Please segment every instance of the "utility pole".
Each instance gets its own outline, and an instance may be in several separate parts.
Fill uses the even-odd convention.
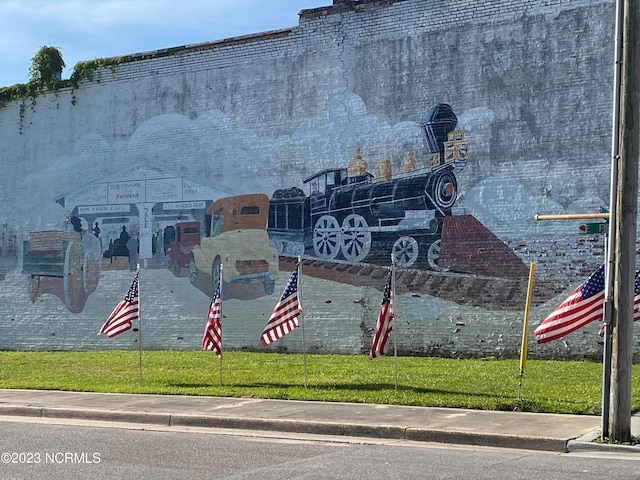
[[[633,310],[635,291],[634,283],[635,275],[636,230],[638,197],[638,163],[640,136],[640,103],[638,91],[638,82],[640,78],[640,36],[637,29],[640,24],[640,11],[637,0],[618,0],[623,2],[622,41],[622,60],[620,80],[619,155],[619,166],[617,174],[615,236],[613,279],[613,305],[611,315],[612,336],[609,435],[610,440],[628,443],[631,439],[631,370],[633,358]]]

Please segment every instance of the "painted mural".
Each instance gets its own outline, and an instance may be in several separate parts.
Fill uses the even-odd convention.
[[[14,228],[10,227],[5,220],[3,224],[2,233],[0,239],[0,280],[4,280],[7,271],[15,268],[17,264],[19,252],[17,238],[17,234]]]
[[[406,153],[400,174],[393,175],[390,160],[383,159],[375,167],[375,175],[367,171],[368,165],[358,150],[347,167],[326,169],[303,180],[308,189],[308,196],[298,187],[277,191],[273,194],[269,222],[269,232],[280,253],[309,254],[324,260],[332,260],[339,256],[349,262],[390,263],[392,254],[399,267],[419,265],[437,269],[438,263],[443,219],[450,215],[457,198],[456,171],[463,169],[468,157],[468,145],[461,130],[456,130],[457,118],[449,105],[438,104],[429,109],[421,123],[431,154],[428,164],[418,170],[410,153]]]
[[[300,286],[309,353],[365,353],[370,346],[385,278],[393,257],[395,263],[399,351],[400,355],[513,356],[519,351],[530,261],[537,262],[530,323],[541,321],[603,261],[604,236],[580,234],[574,222],[535,222],[534,215],[595,212],[608,204],[610,81],[602,75],[611,61],[599,46],[611,40],[602,25],[615,15],[609,2],[580,0],[539,5],[507,1],[475,10],[436,8],[428,2],[407,0],[390,2],[355,2],[302,11],[299,26],[282,31],[134,55],[110,68],[99,68],[76,88],[64,83],[54,92],[8,102],[0,108],[0,159],[7,168],[0,177],[2,205],[0,349],[135,349],[137,336],[128,332],[111,339],[95,335],[131,283],[138,263],[145,348],[199,349],[214,282],[222,277],[225,349],[301,352],[303,341],[298,330],[264,348],[260,334],[299,256],[302,260]],[[532,345],[531,354],[549,358],[596,358],[601,351],[595,325],[548,346]]]
[[[135,348],[135,335],[124,334],[115,339],[93,338],[140,264],[143,311],[150,316],[156,333],[149,333],[153,348],[197,348],[213,287],[222,275],[224,305],[227,313],[226,339],[234,349],[260,350],[259,333],[297,259],[301,257],[311,351],[353,353],[369,348],[378,299],[392,257],[397,267],[396,288],[408,338],[400,352],[425,355],[449,354],[449,347],[424,340],[425,318],[437,318],[449,310],[455,336],[481,316],[519,317],[525,299],[528,269],[519,255],[464,207],[465,172],[478,166],[474,146],[463,125],[479,126],[487,116],[466,112],[462,123],[450,104],[434,104],[416,121],[390,126],[372,121],[356,96],[349,94],[332,99],[327,103],[328,124],[340,123],[343,115],[336,103],[350,107],[350,118],[343,118],[355,132],[346,154],[301,163],[302,140],[315,134],[323,118],[307,120],[289,137],[276,140],[228,128],[219,131],[206,122],[213,114],[202,114],[196,121],[175,114],[150,118],[132,134],[130,142],[109,146],[90,135],[68,156],[61,156],[43,171],[31,171],[21,185],[40,192],[43,177],[51,178],[45,193],[32,200],[39,207],[23,213],[27,221],[16,229],[5,225],[3,255],[7,287],[15,290],[12,318],[1,327],[10,348],[34,348],[32,338],[16,336],[13,328],[44,324],[36,348]],[[565,289],[553,281],[540,280],[531,304],[538,307]],[[267,347],[276,351],[300,351],[299,339],[294,335]],[[265,153],[257,165],[270,166],[258,172],[247,170],[247,159],[262,147]],[[192,149],[174,156],[175,137],[165,133],[175,130]],[[223,155],[198,153],[226,138],[228,145]],[[499,348],[498,332],[489,331],[479,348]],[[272,160],[273,151],[288,152],[295,160],[284,170],[285,161]],[[338,346],[324,339],[327,328],[340,330]],[[255,147],[247,153],[237,137],[252,138]],[[100,168],[105,150],[113,168]],[[457,309],[475,309],[472,315],[461,315]],[[382,155],[382,136],[390,145]],[[98,149],[83,146],[84,142],[102,146]],[[378,127],[359,130],[358,124]],[[192,128],[204,122],[209,128]],[[84,176],[76,176],[81,164]]]
[[[399,172],[393,172],[392,162],[382,158],[371,172],[358,147],[348,165],[325,168],[303,179],[300,185],[276,189],[269,198],[265,193],[240,194],[220,184],[144,163],[124,170],[114,178],[104,178],[56,197],[55,202],[66,209],[60,228],[29,232],[23,246],[22,272],[25,276],[31,302],[46,294],[58,297],[72,314],[82,312],[88,299],[98,286],[102,272],[117,270],[134,272],[139,264],[145,270],[168,269],[175,277],[186,279],[209,298],[222,275],[224,298],[246,301],[273,294],[282,264],[299,257],[309,260],[306,274],[348,285],[361,285],[356,277],[341,274],[348,266],[386,267],[393,261],[398,268],[422,271],[479,274],[521,281],[528,273],[523,261],[477,220],[456,208],[458,197],[457,173],[463,170],[469,160],[470,146],[451,106],[440,102],[428,109],[418,127],[422,133],[430,155],[421,161],[405,150]],[[496,261],[476,261],[481,251],[494,251]],[[315,268],[313,262],[322,262],[322,269]],[[8,256],[16,250],[5,247]]]

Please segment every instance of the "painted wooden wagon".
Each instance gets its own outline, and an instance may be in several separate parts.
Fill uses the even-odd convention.
[[[23,258],[23,273],[29,275],[28,287],[31,301],[34,302],[41,294],[50,293],[58,296],[72,313],[78,313],[82,311],[88,297],[97,287],[100,274],[100,247],[96,249],[93,245],[97,239],[90,234],[84,233],[69,233],[61,231],[37,231],[29,233],[29,240],[24,241]]]

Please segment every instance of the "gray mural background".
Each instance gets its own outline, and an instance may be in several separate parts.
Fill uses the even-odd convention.
[[[303,179],[325,168],[346,167],[358,147],[370,170],[381,160],[388,159],[397,173],[407,151],[424,167],[430,158],[419,123],[431,104],[450,103],[469,144],[468,165],[458,174],[457,214],[472,215],[527,265],[535,261],[541,291],[530,316],[533,325],[540,321],[603,261],[603,238],[580,235],[575,222],[535,222],[536,213],[593,213],[608,204],[613,58],[613,5],[607,1],[497,1],[491,2],[402,0],[347,2],[301,12],[299,24],[288,29],[186,48],[131,55],[130,61],[94,72],[94,80],[29,99],[0,107],[0,163],[5,167],[0,181],[1,217],[6,238],[15,238],[18,255],[2,257],[0,349],[38,349],[136,348],[134,331],[109,340],[95,334],[133,279],[129,270],[102,270],[97,287],[80,313],[71,313],[58,296],[47,294],[30,301],[27,276],[22,271],[22,245],[32,231],[58,229],[74,199],[91,200],[96,185],[160,177],[190,182],[192,197],[178,200],[216,200],[226,195],[264,193],[270,196],[276,189],[302,185]],[[402,353],[454,356],[518,356],[524,310],[523,283],[462,273],[414,271],[430,289],[397,292],[398,339]],[[319,352],[361,353],[369,347],[384,279],[345,283],[303,273],[307,348]],[[147,348],[199,348],[209,297],[165,268],[147,268],[140,273],[144,343]],[[287,280],[289,265],[282,262],[274,293],[250,300],[235,299],[224,302],[226,348],[258,350],[261,331]],[[595,324],[545,346],[530,345],[531,357],[598,358],[602,349]],[[271,348],[300,352],[303,340],[296,330]],[[121,224],[102,226],[102,238],[116,237]],[[478,256],[477,263],[500,262],[487,253]],[[147,165],[156,177],[134,170],[138,165]],[[129,226],[140,229],[140,216],[131,215]],[[447,288],[433,289],[434,274]]]

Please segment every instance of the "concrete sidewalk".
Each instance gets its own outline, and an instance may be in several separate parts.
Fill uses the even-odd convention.
[[[436,442],[565,452],[574,450],[603,449],[614,446],[597,444],[591,441],[598,436],[601,419],[596,416],[565,415],[398,406],[366,404],[236,398],[133,394],[114,394],[0,389],[0,415],[111,421],[158,425],[260,430],[268,431]],[[640,418],[634,417],[632,421],[632,435],[639,435]],[[621,447],[628,450],[640,453],[640,447]]]

